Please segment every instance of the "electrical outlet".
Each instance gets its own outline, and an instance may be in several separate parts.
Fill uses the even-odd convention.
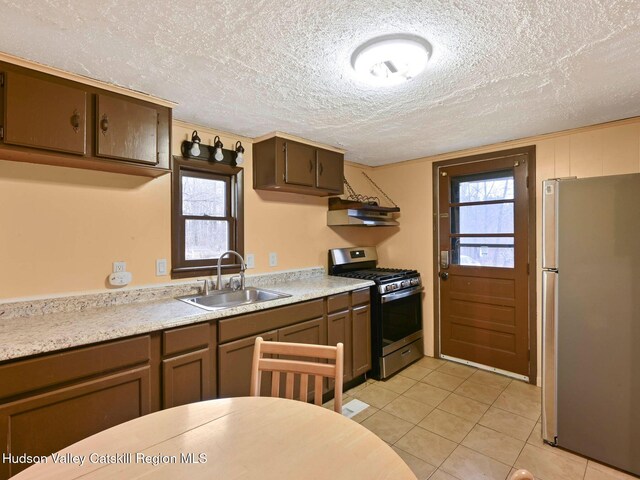
[[[126,262],[113,262],[113,273],[117,273],[126,272]]]
[[[269,265],[270,267],[274,267],[278,265],[278,260],[277,253],[273,252],[270,252],[269,255]]]
[[[167,260],[165,259],[157,259],[156,262],[156,276],[162,276],[167,275]]]
[[[246,267],[249,268],[255,268],[255,255],[252,253],[248,253],[246,256]]]

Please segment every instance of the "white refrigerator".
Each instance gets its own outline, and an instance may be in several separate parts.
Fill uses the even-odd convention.
[[[543,364],[542,368],[543,396],[542,428],[544,441],[640,476],[640,174],[631,174],[581,179],[561,179],[545,181],[543,187]]]

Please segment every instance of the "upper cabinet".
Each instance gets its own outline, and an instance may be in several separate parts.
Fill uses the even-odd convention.
[[[320,196],[338,195],[343,194],[344,156],[342,152],[309,144],[276,134],[253,144],[253,158],[254,188],[258,190],[274,190]]]
[[[171,108],[166,106],[104,90],[95,86],[81,83],[14,65],[0,62],[0,85],[2,92],[0,99],[0,159],[98,170],[148,176],[158,176],[170,172],[170,144]]]

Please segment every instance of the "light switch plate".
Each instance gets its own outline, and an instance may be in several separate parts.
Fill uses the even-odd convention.
[[[246,267],[249,268],[255,268],[255,255],[252,253],[248,253],[246,256]]]
[[[162,276],[167,275],[167,260],[165,259],[157,259],[156,262],[156,276]]]
[[[274,267],[278,265],[278,260],[277,253],[273,252],[270,252],[269,255],[269,265],[270,267]]]

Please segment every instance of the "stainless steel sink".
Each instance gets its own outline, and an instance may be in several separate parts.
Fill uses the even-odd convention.
[[[283,298],[290,297],[291,295],[273,291],[251,287],[248,287],[243,290],[226,290],[214,291],[206,295],[194,295],[183,297],[177,299],[190,304],[210,311],[234,307],[242,305],[258,303]]]

